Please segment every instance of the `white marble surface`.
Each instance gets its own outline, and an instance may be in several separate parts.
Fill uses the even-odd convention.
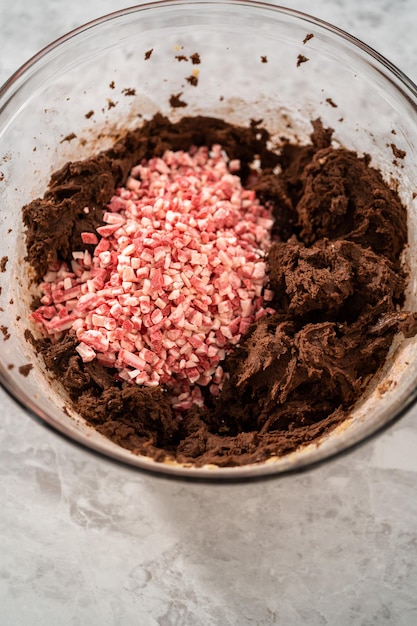
[[[110,462],[77,447],[32,420],[0,390],[0,624],[7,626],[78,625],[210,626],[282,624],[291,625],[415,626],[417,615],[417,406],[381,436],[350,454],[307,473],[258,483],[217,485],[177,482],[148,475]],[[288,5],[304,10],[344,28],[370,44],[416,80],[417,38],[417,3],[412,0],[294,0]],[[123,6],[123,1],[0,0],[0,83],[43,46],[77,25]]]

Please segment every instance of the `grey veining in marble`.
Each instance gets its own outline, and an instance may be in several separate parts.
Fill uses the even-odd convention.
[[[258,483],[214,485],[173,481],[148,475],[108,461],[70,443],[27,416],[0,389],[0,624],[7,626],[80,625],[209,626],[290,625],[415,626],[417,618],[417,407],[375,440],[344,457],[303,474]],[[369,43],[416,81],[417,37],[417,5],[414,0],[288,0],[288,5],[334,23]],[[35,52],[69,30],[100,15],[124,7],[122,1],[41,0],[37,2],[0,0],[0,83]]]

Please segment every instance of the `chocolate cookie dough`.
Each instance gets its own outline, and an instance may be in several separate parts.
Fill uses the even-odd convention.
[[[384,362],[395,334],[400,331],[409,336],[417,331],[415,315],[400,311],[407,279],[399,258],[407,240],[406,212],[397,195],[370,164],[370,159],[331,145],[332,132],[315,120],[309,146],[286,144],[277,154],[267,148],[269,136],[255,121],[250,128],[240,128],[215,118],[191,117],[174,124],[159,114],[118,141],[113,148],[85,161],[69,163],[53,175],[46,195],[23,208],[28,258],[38,281],[56,261],[71,261],[71,251],[92,248],[82,242],[81,233],[92,232],[102,224],[103,211],[117,187],[123,186],[133,165],[169,150],[187,150],[192,146],[221,145],[230,159],[240,159],[242,184],[255,190],[262,204],[273,209],[273,242],[268,255],[270,289],[275,293],[271,306],[276,312],[256,321],[236,348],[230,351],[222,365],[228,375],[218,398],[203,387],[204,407],[195,406],[180,415],[174,411],[162,386],[150,388],[119,381],[113,370],[94,361],[84,363],[76,351],[76,338],[65,332],[57,342],[47,338],[36,340],[45,363],[63,385],[75,410],[102,434],[135,453],[150,456],[159,461],[169,458],[198,466],[206,464],[232,466],[264,461],[272,456],[285,454],[316,440],[344,421],[371,379]],[[252,168],[255,157],[260,160],[260,170]]]

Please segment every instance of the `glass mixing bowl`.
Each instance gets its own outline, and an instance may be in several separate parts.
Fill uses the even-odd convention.
[[[178,476],[213,478],[237,478],[275,474],[311,465],[356,445],[399,416],[415,398],[417,378],[417,339],[397,340],[383,369],[353,412],[350,419],[317,444],[311,444],[294,453],[259,464],[234,468],[186,467],[173,463],[157,463],[149,458],[136,456],[101,436],[67,407],[58,383],[51,383],[31,343],[25,339],[29,308],[33,293],[30,268],[26,265],[22,206],[45,193],[51,174],[68,161],[82,159],[110,146],[116,137],[159,111],[175,120],[185,114],[217,116],[245,126],[253,119],[260,119],[273,136],[306,142],[311,131],[310,121],[320,117],[326,127],[334,128],[334,142],[361,153],[368,153],[387,180],[397,181],[399,194],[408,211],[409,245],[404,258],[411,272],[405,307],[417,311],[417,215],[413,192],[417,187],[416,148],[417,144],[416,87],[383,57],[346,33],[315,18],[294,11],[257,2],[234,1],[192,2],[185,0],[173,0],[142,5],[117,12],[76,29],[41,51],[10,78],[0,91],[0,133],[1,157],[0,208],[1,268],[0,322],[4,337],[0,343],[0,381],[8,392],[27,410],[72,439],[113,458],[141,468]],[[200,65],[177,61],[178,55],[200,54]],[[172,108],[169,97],[179,93],[187,108]],[[395,140],[396,147],[407,155],[396,164],[390,144]],[[198,87],[191,85],[185,79],[193,68],[198,76]]]

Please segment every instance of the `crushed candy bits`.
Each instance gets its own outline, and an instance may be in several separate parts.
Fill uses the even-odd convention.
[[[206,147],[178,152],[167,151],[163,156],[144,161],[133,169],[125,187],[117,189],[104,214],[103,224],[94,232],[81,233],[82,243],[95,245],[93,255],[87,250],[73,252],[71,266],[64,263],[49,269],[40,286],[42,294],[41,305],[32,315],[33,320],[54,339],[60,337],[62,332],[70,332],[77,337],[77,352],[85,363],[97,359],[103,366],[115,369],[120,379],[148,387],[163,385],[168,389],[174,409],[179,411],[204,403],[200,387],[208,385],[212,395],[218,395],[225,376],[221,364],[227,354],[240,340],[254,321],[273,311],[268,305],[274,295],[266,287],[268,282],[265,255],[268,249],[273,221],[269,211],[259,204],[254,191],[242,188],[240,177],[234,174],[241,167],[238,160],[229,161],[219,145],[214,145],[210,151]]]

